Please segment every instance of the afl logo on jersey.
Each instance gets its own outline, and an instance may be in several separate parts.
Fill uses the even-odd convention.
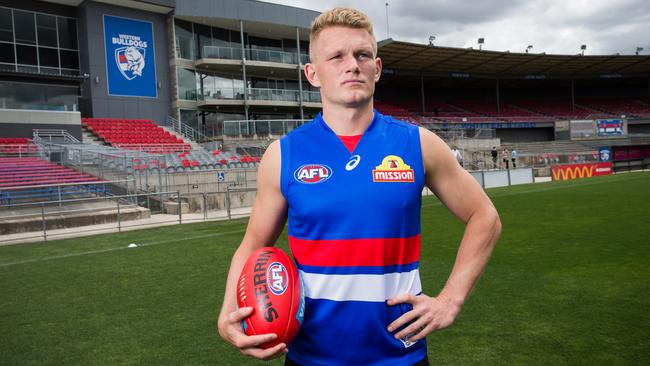
[[[309,164],[299,167],[294,173],[294,177],[298,182],[306,184],[313,184],[320,183],[330,178],[332,174],[332,170],[329,166],[320,164]]]
[[[267,269],[267,285],[274,295],[280,295],[284,293],[288,286],[289,282],[289,278],[287,270],[281,263],[277,262],[273,262]]]

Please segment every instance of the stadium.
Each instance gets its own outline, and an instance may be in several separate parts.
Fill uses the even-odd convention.
[[[252,0],[96,0],[0,1],[0,280],[3,296],[0,305],[2,364],[256,364],[219,339],[215,326],[231,256],[241,241],[256,193],[256,175],[261,157],[269,144],[314,118],[322,108],[320,92],[304,78],[304,64],[309,62],[309,26],[319,12]],[[452,328],[429,335],[429,359],[435,364],[648,364],[650,341],[647,222],[650,157],[650,55],[567,55],[457,48],[384,39],[377,42],[384,69],[375,94],[376,111],[429,129],[460,151],[463,165],[486,191],[500,212],[504,233],[477,289]],[[423,191],[422,230],[423,244],[421,274],[426,292],[437,293],[448,275],[464,228],[429,190]],[[288,250],[286,228],[276,245]]]

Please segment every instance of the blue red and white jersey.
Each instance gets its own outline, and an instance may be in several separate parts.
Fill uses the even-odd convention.
[[[385,301],[401,293],[416,294],[422,293],[419,274],[421,193],[425,182],[418,127],[375,113],[373,120],[351,153],[319,115],[313,121],[291,132],[281,140],[281,191],[288,203],[288,231],[290,247],[303,281],[306,305],[304,319],[299,334],[289,348],[289,358],[302,365],[411,365],[426,357],[426,341],[397,340],[386,329],[390,323],[412,308],[408,303],[389,307]]]

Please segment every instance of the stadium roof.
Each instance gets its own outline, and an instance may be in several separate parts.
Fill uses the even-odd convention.
[[[556,55],[540,53],[516,53],[481,50],[470,48],[458,48],[431,46],[398,41],[387,39],[378,43],[378,55],[382,59],[385,73],[389,74],[434,76],[458,78],[507,78],[530,79],[603,78],[650,77],[650,55],[610,55],[584,56],[580,54],[572,55]]]

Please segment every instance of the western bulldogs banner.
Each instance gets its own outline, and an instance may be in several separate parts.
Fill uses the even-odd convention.
[[[618,119],[603,119],[601,120],[597,120],[598,132],[598,136],[619,136],[624,135],[624,120]]]
[[[600,147],[599,150],[599,161],[603,162],[607,162],[612,160],[612,149],[609,147]]]
[[[112,16],[104,15],[104,28],[108,86],[108,94],[114,96],[157,97],[155,60],[154,53],[153,24],[148,22]]]

